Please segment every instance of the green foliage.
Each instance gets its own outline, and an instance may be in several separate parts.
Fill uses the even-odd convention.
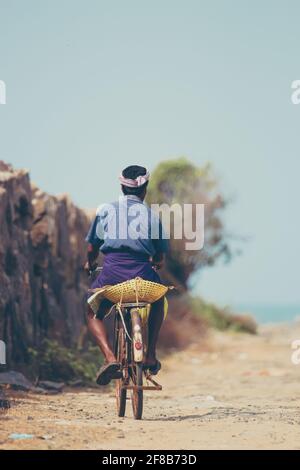
[[[216,181],[212,174],[211,166],[208,164],[202,167],[198,167],[184,157],[177,158],[161,162],[156,168],[151,175],[147,196],[147,200],[151,203],[165,203],[169,204],[194,202],[194,191],[198,190],[201,185],[203,190],[210,191],[216,187]]]
[[[192,311],[195,315],[199,315],[207,322],[208,326],[215,328],[222,331],[227,330],[231,330],[239,332],[244,332],[252,334],[256,334],[257,326],[253,318],[249,316],[243,315],[235,315],[231,313],[229,309],[225,308],[221,308],[212,303],[206,302],[199,297],[190,297],[189,303]]]
[[[98,347],[90,346],[83,350],[73,349],[69,349],[61,345],[56,341],[45,339],[38,350],[30,349],[29,352],[31,360],[31,374],[39,379],[48,380],[70,382],[76,380],[82,380],[83,382],[90,383],[94,382],[97,371],[103,360]]]
[[[185,249],[186,240],[183,233],[182,239],[176,239],[171,229],[170,251],[167,256],[166,268],[173,279],[186,288],[190,277],[197,271],[206,266],[212,266],[219,258],[223,258],[227,261],[230,260],[232,254],[228,242],[229,237],[223,225],[222,212],[227,204],[220,192],[218,181],[209,164],[199,167],[183,157],[176,159],[165,161],[159,164],[151,175],[147,196],[147,203],[152,204],[204,204],[205,210],[205,234],[204,247],[200,250],[189,251]],[[189,223],[195,228],[195,210]]]

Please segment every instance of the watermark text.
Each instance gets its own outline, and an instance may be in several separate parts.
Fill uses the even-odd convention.
[[[127,197],[119,199],[117,203],[99,205],[97,212],[99,222],[95,228],[97,236],[100,240],[139,240],[137,239],[166,240],[172,238],[175,240],[183,240],[185,250],[190,251],[197,251],[202,249],[204,245],[204,204],[194,204],[190,203],[184,204],[151,204],[150,208],[146,205],[142,203],[128,203]]]
[[[6,103],[6,85],[4,81],[2,80],[0,80],[0,105],[5,105]]]
[[[5,365],[6,363],[6,347],[5,342],[0,340],[0,363],[1,365]]]
[[[291,356],[291,362],[295,365],[300,365],[300,339],[296,340],[294,340],[291,345],[291,348],[294,350]]]

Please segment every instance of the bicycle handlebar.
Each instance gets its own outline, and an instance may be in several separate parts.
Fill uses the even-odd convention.
[[[99,266],[95,268],[96,269],[90,270],[88,272],[88,276],[91,277],[95,274],[101,272],[103,269],[103,267]]]

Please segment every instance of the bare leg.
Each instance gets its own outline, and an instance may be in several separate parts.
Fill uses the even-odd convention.
[[[115,356],[109,345],[108,341],[107,332],[103,320],[94,317],[94,314],[90,308],[87,313],[87,320],[88,328],[91,333],[95,339],[107,362],[109,363],[116,362]],[[103,317],[105,315],[102,315],[102,319]]]
[[[162,325],[164,317],[164,298],[163,298],[152,304],[148,324],[149,337],[148,344],[148,349],[146,361],[146,365],[154,365],[156,362],[156,348],[157,342],[159,335],[160,329]]]

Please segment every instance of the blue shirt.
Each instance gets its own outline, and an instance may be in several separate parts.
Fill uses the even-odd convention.
[[[119,200],[110,204],[103,204],[97,209],[96,216],[90,227],[86,240],[93,245],[101,246],[100,250],[104,253],[108,253],[114,251],[132,251],[146,254],[152,256],[159,252],[165,254],[168,250],[168,243],[167,238],[158,215],[153,211],[140,199],[137,196],[131,195],[119,197]]]

